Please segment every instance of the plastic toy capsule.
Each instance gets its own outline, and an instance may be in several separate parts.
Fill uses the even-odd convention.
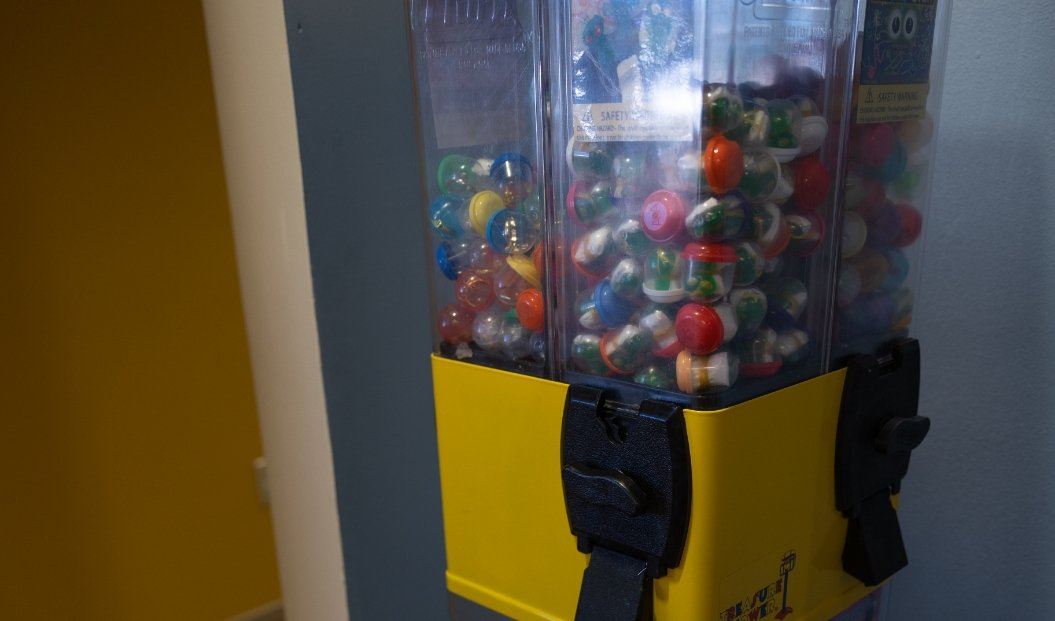
[[[585,333],[576,335],[572,342],[570,356],[573,366],[581,371],[597,375],[604,375],[608,374],[608,368],[602,359],[601,350],[601,337],[594,334]]]
[[[840,325],[844,341],[850,341],[871,335],[882,334],[888,331],[893,322],[894,314],[894,302],[888,294],[880,292],[863,293],[842,313]]]
[[[899,204],[894,206],[898,213],[900,228],[899,233],[893,241],[894,245],[901,247],[905,247],[910,245],[918,239],[922,230],[922,217],[917,209],[907,204]]]
[[[507,265],[498,271],[493,278],[493,285],[494,295],[498,302],[507,307],[511,307],[515,306],[519,295],[532,286],[511,267]]]
[[[766,291],[768,306],[767,318],[770,324],[778,330],[792,326],[799,320],[808,305],[808,292],[804,284],[799,279],[784,277],[768,284]]]
[[[468,254],[469,267],[474,270],[483,274],[490,274],[492,275],[507,264],[504,256],[494,251],[485,240],[478,238],[474,238],[469,242],[470,246]]]
[[[540,231],[527,215],[519,211],[504,209],[495,213],[489,220],[486,230],[486,238],[491,247],[496,251],[505,254],[528,254],[539,241]]]
[[[468,217],[467,204],[464,198],[455,195],[444,194],[437,197],[429,206],[429,222],[432,229],[438,236],[444,239],[451,240],[462,237],[470,227]]]
[[[797,106],[790,100],[778,99],[767,102],[767,112],[770,124],[767,142],[767,150],[781,163],[786,163],[796,158],[801,152],[798,134],[801,121],[801,114]]]
[[[888,248],[882,253],[887,263],[889,270],[886,278],[880,286],[883,291],[892,292],[900,288],[906,280],[910,269],[910,265],[908,259],[902,251],[896,248]]]
[[[916,194],[923,182],[926,170],[926,164],[913,163],[909,163],[904,171],[891,183],[892,197],[902,200],[911,200]]]
[[[760,247],[752,241],[741,241],[734,244],[737,260],[734,275],[734,286],[746,286],[752,284],[762,276],[765,266],[765,258]]]
[[[849,306],[857,297],[860,294],[862,285],[859,273],[855,267],[848,263],[844,263],[840,268],[837,285],[836,300],[838,307],[843,308]]]
[[[753,239],[760,247],[765,258],[770,259],[782,253],[787,247],[791,238],[791,232],[789,224],[778,206],[772,203],[766,203],[752,209],[752,221]]]
[[[583,291],[577,296],[576,305],[576,314],[579,324],[584,328],[588,330],[600,330],[604,328],[604,323],[597,311],[593,299],[593,291]]]
[[[660,186],[669,191],[682,192],[688,194],[695,194],[700,190],[700,186],[704,181],[702,157],[698,146],[694,146],[690,143],[673,143],[656,146],[656,156],[657,180]]]
[[[719,304],[711,306],[691,303],[685,305],[679,310],[675,319],[675,330],[679,341],[685,349],[695,354],[709,354],[735,337],[737,333],[737,325],[736,314],[728,304]]]
[[[913,295],[910,289],[902,288],[891,293],[890,298],[892,305],[892,310],[890,330],[897,332],[907,330],[912,322],[913,306]]]
[[[644,152],[640,149],[626,148],[613,159],[613,188],[612,195],[619,200],[630,200],[643,197],[647,191],[649,183],[649,173]]]
[[[532,332],[519,321],[517,314],[513,311],[508,311],[504,316],[500,328],[500,349],[505,356],[511,359],[516,360],[530,357],[533,353]]]
[[[825,235],[825,227],[824,220],[815,212],[796,211],[785,216],[790,230],[790,238],[787,251],[793,256],[801,258],[812,255],[819,247]]]
[[[677,250],[669,246],[662,246],[653,249],[646,258],[645,265],[645,274],[642,288],[645,295],[652,301],[663,304],[674,303],[684,299],[686,292],[684,286],[684,261]]]
[[[858,173],[849,173],[844,186],[845,192],[846,207],[864,217],[866,217],[885,204],[887,199],[884,185],[879,180],[864,177]]]
[[[495,184],[500,187],[507,184],[531,184],[534,180],[534,171],[529,159],[518,153],[508,152],[500,155],[493,161],[489,171],[490,177]]]
[[[533,332],[531,338],[531,359],[537,362],[544,362],[546,358],[547,339],[544,332]]]
[[[543,330],[545,309],[542,293],[537,289],[532,288],[521,292],[518,297],[515,308],[518,320],[527,329],[533,332],[539,332]]]
[[[643,295],[642,291],[643,273],[641,265],[634,258],[624,258],[614,267],[608,278],[614,293],[620,297],[632,302],[640,301]]]
[[[483,165],[477,160],[462,155],[452,154],[442,158],[437,168],[437,180],[441,192],[461,196],[469,196],[477,192],[485,186],[487,173]]]
[[[608,280],[604,280],[594,289],[593,300],[594,308],[604,325],[610,327],[616,326],[626,323],[633,314],[637,307],[634,303],[617,295]]]
[[[863,218],[856,213],[847,211],[843,215],[841,246],[840,254],[843,259],[847,259],[856,255],[863,249],[868,238],[868,228]]]
[[[657,356],[665,358],[672,358],[683,349],[676,332],[673,318],[669,310],[658,304],[651,304],[642,311],[638,324],[641,328],[649,331],[653,339],[653,348],[652,353]]]
[[[595,282],[604,278],[611,268],[616,255],[614,251],[614,244],[611,227],[604,226],[587,233],[580,237],[571,245],[571,260],[576,270],[590,281]]]
[[[537,194],[528,194],[516,207],[517,211],[523,213],[538,230],[541,230],[543,219],[543,213],[541,200]]]
[[[441,339],[448,343],[456,345],[462,343],[466,343],[471,340],[474,317],[472,312],[454,305],[446,305],[439,313],[437,318],[438,332]]]
[[[718,242],[734,238],[741,233],[747,220],[746,213],[746,206],[743,200],[737,195],[728,195],[721,197],[711,197],[696,205],[685,218],[685,226],[690,238],[700,241]]]
[[[643,257],[655,246],[644,232],[639,220],[630,218],[617,225],[613,233],[613,239],[619,251],[625,255],[636,257]]]
[[[538,289],[542,288],[540,274],[533,260],[524,255],[518,254],[513,254],[506,257],[505,261],[506,265],[516,272],[520,277],[532,287]]]
[[[861,291],[867,293],[878,290],[886,281],[890,271],[890,266],[885,256],[874,249],[869,248],[864,250],[854,257],[850,264],[856,269],[860,277],[861,285]]]
[[[504,320],[505,312],[500,308],[494,307],[476,315],[472,325],[472,338],[478,347],[487,352],[498,352],[502,346],[501,326]]]
[[[791,328],[780,332],[777,334],[776,349],[783,360],[785,364],[794,364],[802,361],[809,355],[810,349],[810,342],[809,335],[803,330],[796,328]]]
[[[455,284],[455,296],[460,306],[474,313],[482,311],[491,306],[495,298],[493,286],[491,280],[487,275],[468,269],[460,274]]]
[[[865,171],[866,175],[878,179],[884,183],[888,183],[892,182],[905,172],[907,165],[907,152],[904,146],[895,138],[892,148],[886,158],[877,166],[866,166]]]
[[[795,193],[794,178],[793,172],[790,166],[782,166],[780,170],[781,173],[776,187],[772,195],[770,196],[769,201],[782,206]]]
[[[507,207],[513,207],[529,195],[534,185],[534,171],[528,159],[519,153],[505,153],[500,155],[495,159],[490,168],[490,177]]]
[[[795,204],[802,210],[814,210],[824,203],[828,196],[831,183],[831,178],[826,166],[817,157],[808,157],[800,160],[794,165],[795,185]]]
[[[589,182],[580,180],[575,182],[570,186],[565,203],[568,216],[573,221],[584,226],[592,226],[613,210],[614,206],[611,183],[607,180],[602,180]]]
[[[476,248],[474,242],[469,240],[459,240],[451,242],[443,242],[438,245],[435,255],[437,266],[446,278],[453,280],[457,279],[460,274],[470,266],[470,258]]]
[[[645,234],[654,241],[662,243],[672,239],[681,233],[684,228],[686,211],[685,203],[680,195],[668,190],[659,190],[646,197],[642,207],[642,216],[641,221]]]
[[[777,351],[778,334],[772,329],[767,327],[761,329],[753,336],[740,342],[737,350],[740,361],[740,373],[745,377],[754,378],[769,377],[775,375],[780,369],[783,363],[783,359]]]
[[[469,220],[474,231],[482,237],[486,237],[487,233],[487,227],[490,220],[496,213],[505,209],[506,205],[501,196],[495,192],[490,190],[486,190],[473,195],[469,202]]]
[[[781,166],[773,155],[764,150],[748,150],[743,153],[744,171],[738,187],[741,193],[748,202],[755,203],[762,203],[768,201],[776,194],[782,177]]]
[[[713,83],[705,85],[703,94],[704,122],[706,126],[712,133],[721,134],[737,128],[743,120],[743,100],[736,89],[720,83]]]
[[[933,118],[928,115],[922,119],[915,119],[903,121],[899,123],[895,130],[896,135],[908,151],[918,151],[930,143],[934,129]]]
[[[737,260],[737,255],[732,246],[725,244],[705,244],[689,243],[681,253],[686,262],[685,291],[688,299],[699,302],[714,302],[728,294],[733,285]]]
[[[791,98],[800,111],[801,117],[798,129],[799,144],[801,151],[800,156],[809,155],[819,150],[826,140],[829,129],[828,122],[820,112],[815,103],[811,98],[799,95]]]
[[[738,380],[739,370],[739,362],[736,356],[730,352],[723,351],[708,355],[696,355],[686,350],[678,354],[676,361],[676,375],[678,388],[682,391],[691,394],[702,394],[720,392],[728,389]]]
[[[611,153],[600,143],[576,142],[572,138],[569,142],[566,152],[567,165],[578,179],[595,180],[608,178],[612,175],[613,162]]]
[[[856,150],[865,166],[879,167],[895,147],[896,135],[893,126],[887,123],[868,124],[861,129],[856,141]]]
[[[535,269],[540,278],[544,271],[545,249],[541,243],[535,247],[530,256],[532,264]]]
[[[764,148],[767,141],[769,129],[769,118],[765,108],[765,101],[752,99],[745,99],[743,103],[744,110],[740,126],[726,133],[727,137],[740,143],[743,148],[751,148],[755,149]]]
[[[732,290],[729,297],[729,302],[735,313],[738,326],[738,335],[751,335],[760,328],[767,313],[768,303],[765,293],[759,287],[739,287]]]
[[[617,375],[628,375],[633,373],[644,365],[648,360],[652,347],[652,335],[635,324],[627,324],[621,327],[606,333],[601,342],[601,357],[608,369]]]
[[[717,194],[724,194],[736,189],[744,174],[744,159],[740,146],[735,142],[720,135],[710,139],[705,148],[703,159],[703,164],[707,182],[710,188]]]
[[[665,364],[659,363],[650,363],[641,368],[634,376],[634,382],[658,390],[671,390],[674,386],[674,378],[669,363]]]

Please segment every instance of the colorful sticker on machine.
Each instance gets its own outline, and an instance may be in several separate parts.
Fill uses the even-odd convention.
[[[720,593],[724,606],[718,611],[718,621],[745,621],[784,620],[794,612],[790,595],[790,579],[796,565],[797,555],[794,549],[783,553],[773,554],[761,559],[723,580]]]
[[[571,96],[573,108],[575,140],[584,142],[627,141],[691,141],[693,125],[693,91],[690,84],[693,49],[693,3],[689,0],[655,0],[651,2],[636,0],[573,0],[570,14],[571,62]]]
[[[938,0],[869,0],[867,5],[861,56],[860,79],[857,96],[857,123],[862,124],[900,121],[923,118],[926,113],[937,4]]]

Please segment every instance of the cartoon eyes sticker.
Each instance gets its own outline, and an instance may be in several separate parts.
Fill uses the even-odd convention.
[[[915,37],[918,26],[918,15],[916,9],[910,9],[905,12],[903,20],[902,31],[903,38],[907,41],[912,41]]]
[[[918,14],[916,9],[908,9],[904,11],[895,9],[890,11],[887,16],[886,27],[886,33],[889,39],[894,42],[910,42],[915,38],[918,27]]]
[[[895,41],[899,40],[901,37],[903,25],[903,14],[901,10],[894,9],[890,11],[887,17],[886,32],[890,40]]]

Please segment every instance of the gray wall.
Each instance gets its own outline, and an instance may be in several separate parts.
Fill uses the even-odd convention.
[[[903,522],[911,566],[895,580],[892,619],[909,621],[943,619],[1050,619],[1055,602],[1055,387],[1055,122],[1048,122],[1055,97],[1055,9],[1048,0],[997,3],[990,0],[957,0],[954,5],[933,198],[928,224],[922,299],[917,318],[924,355],[923,410],[934,420],[933,432],[914,459],[904,490]]]
[[[302,161],[314,289],[351,614],[352,620],[427,620],[447,617],[436,444],[428,360],[431,345],[417,152],[402,2],[392,0],[352,2],[329,0],[287,0],[286,15]]]
[[[1055,601],[1055,466],[1051,416],[1055,414],[1055,238],[1055,89],[1055,13],[1045,0],[998,3],[982,0],[959,0],[955,6],[932,208],[929,217],[923,296],[916,315],[924,353],[924,412],[934,418],[934,432],[916,456],[904,490],[903,522],[912,564],[895,583],[892,609],[895,620],[1048,618]],[[319,323],[353,619],[443,619],[447,615],[435,441],[427,363],[429,340],[417,161],[401,2],[286,0]]]

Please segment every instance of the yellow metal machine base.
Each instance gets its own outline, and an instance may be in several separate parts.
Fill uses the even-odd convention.
[[[826,621],[872,591],[842,571],[840,559],[847,523],[835,508],[834,487],[835,439],[844,375],[842,370],[718,411],[684,411],[691,454],[692,504],[690,526],[681,565],[654,584],[656,621],[759,621],[775,619]],[[586,556],[577,551],[565,512],[559,463],[562,416],[567,385],[434,356],[433,370],[448,570],[449,591],[517,620],[573,620]]]

